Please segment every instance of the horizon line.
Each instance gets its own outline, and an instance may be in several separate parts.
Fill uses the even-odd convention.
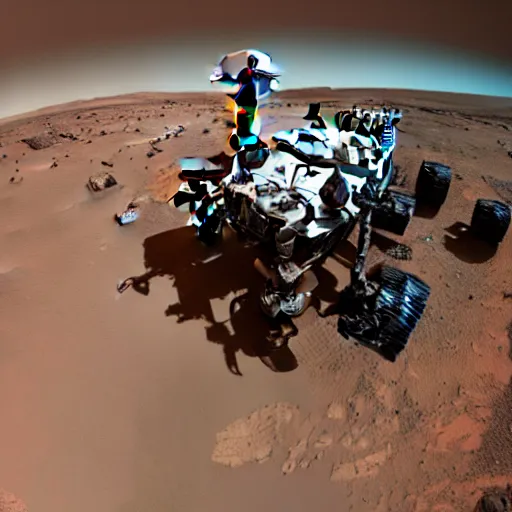
[[[88,97],[41,107],[37,109],[22,112],[5,117],[0,117],[0,124],[5,124],[26,118],[27,119],[40,116],[56,114],[58,112],[66,112],[80,107],[87,108],[87,103],[92,103],[96,101],[112,101],[112,103],[98,106],[97,108],[106,108],[117,105],[113,100],[126,100],[130,98],[136,99],[137,96],[153,95],[178,96],[213,96],[226,95],[224,91],[206,90],[200,91],[163,91],[159,90],[151,91],[142,91],[125,93],[114,95]],[[408,88],[386,87],[341,87],[320,86],[312,87],[284,88],[274,92],[274,97],[278,97],[284,93],[315,91],[337,92],[378,91],[417,92],[433,94],[441,94],[454,96],[487,98],[507,100],[512,100],[512,96],[505,96],[490,94],[484,94],[433,89]],[[317,101],[320,103],[330,101],[336,101],[336,99],[330,100],[325,99]],[[145,101],[150,101],[152,98],[146,98]]]

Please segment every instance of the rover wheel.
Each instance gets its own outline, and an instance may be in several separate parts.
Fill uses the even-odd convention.
[[[403,351],[408,342],[409,338],[416,327],[425,309],[430,293],[430,287],[417,277],[413,275],[392,267],[384,267],[380,276],[380,287],[376,296],[374,310],[379,322],[379,333],[377,341],[379,352],[390,361],[395,361],[399,353]]]
[[[493,245],[498,245],[504,238],[508,230],[511,220],[511,214],[510,207],[506,204],[500,201],[492,200],[478,199],[475,205],[471,221],[471,229],[475,236]]]
[[[354,290],[349,287],[342,292],[340,303],[338,326],[338,332],[347,339],[351,337],[362,344],[373,349],[388,360],[394,362],[399,354],[404,350],[412,333],[421,318],[430,294],[430,287],[415,276],[392,267],[384,267],[380,273],[380,278],[371,283],[376,286],[376,291],[370,293],[365,297],[354,295]]]
[[[436,162],[428,161],[423,161],[417,178],[416,187],[416,196],[419,203],[437,210],[444,204],[448,194],[451,182],[452,173],[450,167]]]
[[[403,235],[405,232],[414,214],[416,206],[416,200],[412,195],[393,190],[383,197],[382,205],[374,209],[372,213],[372,227],[384,230],[397,235]]]

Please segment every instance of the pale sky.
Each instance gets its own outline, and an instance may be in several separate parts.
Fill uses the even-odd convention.
[[[6,117],[44,107],[76,100],[135,92],[186,91],[213,91],[208,79],[211,70],[223,54],[246,48],[258,48],[271,54],[275,62],[283,69],[282,88],[320,87],[347,88],[395,88],[459,92],[512,97],[512,63],[485,58],[478,54],[446,47],[415,43],[405,39],[373,38],[345,31],[346,36],[306,35],[300,38],[259,36],[234,37],[213,41],[197,40],[191,45],[185,36],[173,40],[163,38],[129,44],[91,46],[81,51],[53,51],[37,59],[24,58],[9,64],[0,78],[0,117]]]

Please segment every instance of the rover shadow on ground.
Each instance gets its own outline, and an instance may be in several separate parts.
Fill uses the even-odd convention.
[[[269,350],[265,341],[273,326],[262,314],[257,297],[265,282],[252,265],[259,254],[257,248],[244,246],[229,229],[225,229],[223,242],[214,247],[207,247],[196,238],[194,227],[182,227],[149,237],[143,242],[145,274],[133,277],[132,289],[144,295],[149,295],[151,281],[157,277],[165,277],[172,280],[178,295],[178,302],[167,306],[165,316],[175,317],[178,323],[194,320],[203,320],[206,324],[206,336],[208,340],[222,346],[226,364],[233,374],[242,375],[238,363],[237,356],[240,352],[249,357],[260,357],[265,364],[275,371],[291,371],[297,367],[297,361],[288,347],[275,352]],[[211,302],[215,299],[224,299],[233,294],[235,295],[230,304],[230,323],[216,321]]]

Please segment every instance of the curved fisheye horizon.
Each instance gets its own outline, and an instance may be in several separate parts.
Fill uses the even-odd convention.
[[[453,48],[390,37],[363,36],[347,32],[343,37],[330,33],[319,33],[317,38],[301,39],[297,38],[250,36],[219,40],[214,44],[207,44],[203,39],[184,47],[171,39],[155,38],[149,41],[107,47],[96,45],[52,53],[35,60],[21,60],[6,67],[0,90],[3,101],[0,107],[0,119],[71,102],[145,92],[212,92],[219,90],[210,84],[208,76],[224,54],[246,48],[257,48],[269,54],[282,71],[280,91],[309,88],[356,89],[394,89],[472,94],[512,98],[512,67],[497,59]]]
[[[512,3],[499,0],[389,0],[259,1],[3,0],[0,59],[0,512],[272,512],[276,511],[367,512],[512,512],[512,46],[509,38]]]

